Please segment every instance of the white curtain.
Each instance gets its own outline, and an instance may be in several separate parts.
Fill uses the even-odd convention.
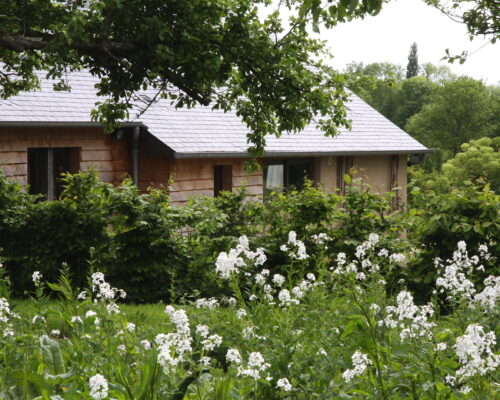
[[[274,165],[267,165],[266,181],[265,185],[267,190],[272,191],[281,191],[284,186],[284,164],[276,164]]]

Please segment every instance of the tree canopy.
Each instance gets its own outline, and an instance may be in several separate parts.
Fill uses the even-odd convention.
[[[319,0],[285,0],[276,5],[270,0],[40,0],[2,0],[0,7],[0,97],[5,98],[39,86],[36,70],[47,70],[47,77],[55,79],[57,89],[67,89],[66,72],[85,69],[98,79],[96,90],[103,99],[97,105],[93,118],[111,129],[117,120],[129,119],[133,104],[140,104],[138,92],[148,89],[156,91],[152,99],[165,98],[180,107],[200,104],[226,110],[234,109],[250,129],[248,138],[253,156],[262,154],[265,144],[265,135],[299,131],[313,120],[328,134],[334,135],[339,125],[349,126],[343,104],[347,96],[344,90],[344,77],[316,60],[327,54],[323,44],[309,36],[310,28],[317,31],[320,24],[328,28],[336,24],[379,12],[384,0],[330,0],[327,7]],[[290,20],[282,21],[282,8],[288,9]],[[139,113],[149,106],[149,102],[139,107]]]

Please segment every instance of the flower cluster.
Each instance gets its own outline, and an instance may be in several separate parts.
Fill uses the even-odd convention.
[[[300,240],[297,239],[297,235],[295,231],[290,231],[288,236],[288,240],[287,245],[280,246],[280,251],[287,252],[289,256],[293,259],[304,260],[309,257],[306,252],[306,248],[304,243]]]
[[[440,275],[436,281],[436,285],[441,293],[446,293],[448,299],[458,299],[463,298],[470,299],[475,292],[474,284],[468,277],[473,273],[474,265],[479,263],[479,257],[475,257],[469,258],[465,241],[460,241],[457,245],[457,250],[454,252],[451,260],[447,260],[447,265],[442,265],[440,259],[436,259],[435,262],[436,267],[440,270]]]
[[[3,330],[3,336],[6,337],[10,336],[14,336],[15,332],[14,332],[12,323],[10,323],[10,317],[14,316],[10,309],[10,306],[8,302],[5,298],[0,298],[0,324]]]
[[[366,241],[356,247],[355,259],[348,263],[346,254],[341,252],[337,254],[337,266],[332,268],[334,275],[354,274],[355,278],[360,281],[366,280],[368,275],[380,271],[380,266],[370,260],[369,256],[375,249],[380,240],[379,234],[371,233]],[[385,257],[389,263],[401,264],[405,259],[404,255],[396,253],[389,253],[389,251],[385,249],[380,249],[377,254],[380,257]]]
[[[34,271],[32,275],[32,279],[35,286],[38,287],[40,286],[43,275],[39,272],[41,271]]]
[[[158,346],[158,362],[167,374],[168,372],[180,362],[184,360],[186,354],[192,351],[192,338],[190,332],[189,320],[184,310],[176,310],[171,306],[166,306],[165,311],[169,316],[176,329],[176,332],[167,334],[157,334],[155,341]]]
[[[238,368],[238,376],[248,376],[256,380],[260,379],[262,376],[261,374],[265,372],[270,366],[270,364],[266,363],[261,353],[257,352],[252,352],[249,356],[248,361],[246,365],[240,365]]]
[[[485,332],[483,326],[476,324],[472,324],[467,327],[465,334],[457,338],[456,343],[454,347],[462,367],[456,371],[456,375],[461,379],[478,375],[483,375],[490,371],[494,371],[500,364],[500,357],[493,353],[492,349],[496,344],[495,336],[494,332]]]
[[[199,324],[196,328],[196,333],[203,339],[201,342],[204,351],[212,351],[219,347],[222,343],[222,337],[216,334],[210,335],[208,326]]]
[[[432,337],[432,328],[436,325],[428,319],[435,313],[431,303],[419,307],[414,304],[412,295],[406,291],[401,291],[397,297],[397,307],[391,306],[386,307],[386,311],[387,315],[385,319],[378,322],[380,326],[384,325],[391,328],[395,328],[399,327],[401,329],[400,336],[401,340],[420,337]]]
[[[216,308],[220,305],[219,304],[218,300],[212,297],[208,299],[204,298],[197,299],[195,303],[196,308],[202,308],[211,309],[211,310]]]
[[[315,234],[311,236],[311,241],[316,244],[321,246],[324,245],[324,249],[328,249],[328,247],[326,244],[327,242],[331,240],[331,239],[327,234],[323,233],[318,233],[320,234]]]
[[[367,367],[372,364],[370,360],[367,355],[357,350],[352,356],[353,369],[348,369],[342,373],[344,379],[349,382],[356,376],[363,374]]]
[[[479,305],[485,312],[489,312],[493,310],[497,305],[500,298],[500,276],[488,276],[484,281],[485,287],[483,291],[475,295],[472,304],[475,305]]]
[[[292,390],[292,386],[288,379],[286,378],[282,378],[278,380],[276,384],[276,387],[284,391],[284,392],[288,392]]]
[[[105,399],[108,395],[108,383],[106,379],[100,374],[96,374],[89,379],[89,392],[90,396],[94,399]]]
[[[105,280],[104,274],[100,272],[96,272],[91,275],[92,285],[92,292],[95,293],[96,300],[113,300],[117,294],[122,299],[126,297],[126,293],[122,289],[118,289],[113,287],[107,282]]]
[[[246,236],[240,236],[238,245],[227,253],[222,251],[218,256],[215,264],[216,266],[216,273],[223,279],[230,279],[231,276],[240,272],[240,269],[247,266],[247,262],[251,262],[257,266],[262,266],[265,262],[267,258],[262,248],[258,248],[254,251],[250,251],[248,239]]]

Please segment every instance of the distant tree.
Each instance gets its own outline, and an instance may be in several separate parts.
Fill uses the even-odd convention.
[[[402,66],[388,62],[374,63],[365,65],[361,62],[352,62],[346,66],[345,72],[351,79],[350,89],[387,118],[392,120],[397,109],[397,100],[396,96],[400,82],[404,79],[404,70]]]
[[[498,117],[495,115],[500,97],[495,95],[495,90],[486,86],[481,82],[467,77],[461,77],[454,81],[446,82],[441,86],[437,86],[430,97],[429,102],[422,107],[421,111],[411,117],[406,126],[406,130],[413,136],[427,146],[437,150],[428,160],[426,169],[439,169],[442,163],[459,152],[462,144],[470,140],[486,136],[491,136],[498,132]]]
[[[434,82],[439,83],[443,83],[447,81],[451,81],[457,79],[457,77],[451,70],[447,65],[435,65],[431,63],[424,63],[421,67],[424,76],[428,79]]]
[[[401,82],[398,87],[397,94],[397,109],[393,117],[392,121],[402,128],[405,127],[410,117],[421,111],[422,107],[427,103],[436,85],[426,77],[422,76],[415,76]]]
[[[414,43],[411,45],[410,52],[408,58],[408,62],[406,70],[406,78],[408,79],[412,77],[417,76],[419,72],[418,55],[417,49],[417,45],[418,44]]]

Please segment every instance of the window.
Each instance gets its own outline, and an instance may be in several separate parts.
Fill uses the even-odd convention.
[[[285,188],[292,187],[299,189],[302,187],[306,178],[312,179],[313,175],[313,159],[292,159],[290,160],[272,160],[265,162],[264,173],[264,196],[265,196],[272,192],[279,192],[284,190]]]
[[[53,200],[59,197],[63,189],[63,185],[60,179],[62,172],[74,173],[78,172],[80,164],[80,148],[28,148],[28,182],[30,186],[30,194],[44,194],[48,200]]]
[[[214,197],[217,197],[221,191],[232,191],[232,165],[220,165],[218,166],[214,166]]]
[[[354,164],[353,161],[353,157],[349,157],[339,156],[337,159],[337,187],[341,195],[345,194],[346,184],[344,179],[344,175],[350,174]]]

